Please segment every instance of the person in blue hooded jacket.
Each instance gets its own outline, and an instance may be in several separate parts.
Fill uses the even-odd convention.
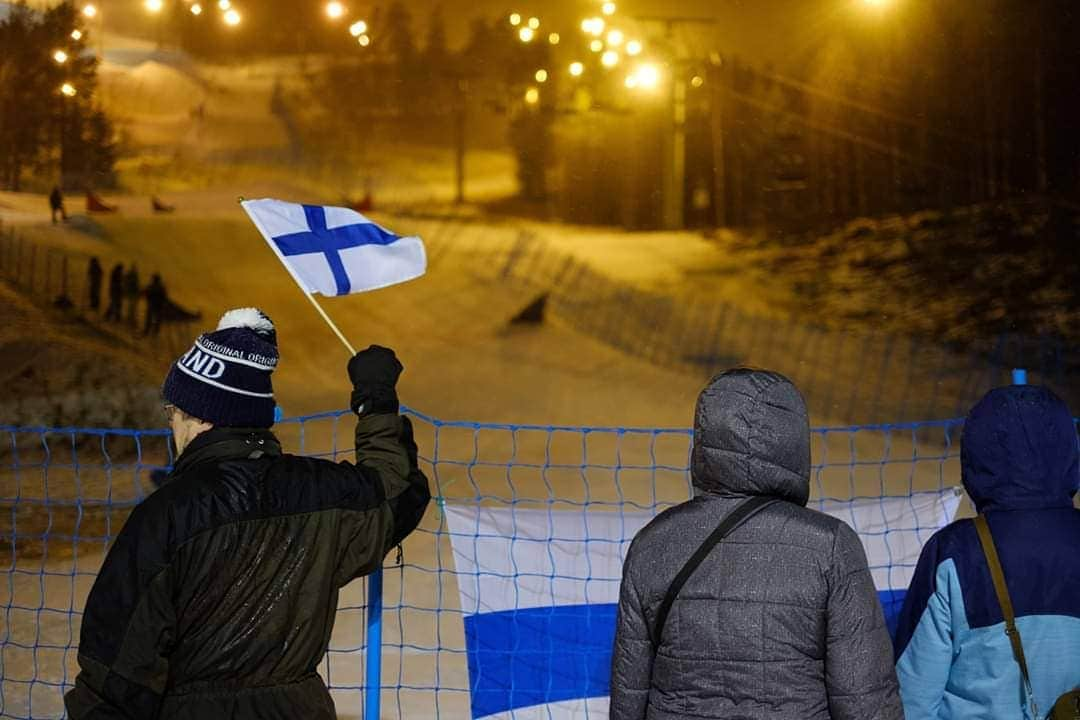
[[[1080,485],[1077,428],[1067,406],[1052,392],[1044,387],[1016,385],[990,391],[970,412],[964,426],[961,451],[962,481],[978,512],[986,517],[999,555],[1030,672],[1033,693],[1040,713],[1047,713],[1059,696],[1080,685],[1080,514],[1072,501]],[[938,531],[923,548],[900,616],[895,642],[898,675],[905,716],[914,719],[1030,719],[1031,712],[974,522],[964,518]]]

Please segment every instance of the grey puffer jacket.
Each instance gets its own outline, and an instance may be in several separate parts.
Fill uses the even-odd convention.
[[[741,369],[719,375],[701,394],[696,411],[691,473],[696,497],[659,515],[635,537],[626,557],[620,596],[611,685],[611,720],[670,720],[688,718],[799,720],[903,720],[889,637],[861,543],[853,530],[841,521],[804,507],[809,497],[810,445],[807,414],[802,396],[786,378],[775,373]],[[676,573],[733,508],[750,496],[771,496],[784,501],[767,506],[714,548],[683,587],[670,610],[657,651],[650,640],[657,611]]]

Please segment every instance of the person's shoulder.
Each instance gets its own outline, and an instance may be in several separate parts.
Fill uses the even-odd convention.
[[[368,510],[385,500],[385,489],[376,471],[348,461],[339,461],[329,458],[283,454],[272,459],[266,471],[263,482],[269,500],[272,504],[291,508],[296,512],[311,511],[333,507],[347,509]]]
[[[691,499],[667,508],[659,513],[648,522],[636,533],[631,544],[631,551],[635,548],[641,549],[659,541],[666,542],[667,538],[671,533],[680,531],[691,517],[698,515],[701,511],[700,502],[693,499]]]
[[[766,508],[767,518],[762,520],[762,526],[777,539],[788,545],[798,546],[824,553],[830,553],[838,540],[842,542],[848,539],[847,533],[856,538],[854,531],[841,519],[822,511],[793,503],[781,501]]]
[[[936,566],[948,559],[958,561],[973,555],[981,556],[982,551],[973,517],[955,520],[936,530],[923,545],[920,555],[921,559]]]

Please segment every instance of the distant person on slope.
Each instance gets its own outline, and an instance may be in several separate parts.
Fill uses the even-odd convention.
[[[57,214],[59,213],[63,221],[67,223],[68,219],[64,205],[62,190],[58,186],[54,186],[49,196],[49,201],[51,212],[52,223],[57,225]]]
[[[89,262],[87,274],[89,298],[89,309],[95,313],[100,310],[102,284],[104,272],[100,262],[97,257],[92,257]]]
[[[1073,415],[1058,397],[1044,387],[1017,385],[991,390],[970,412],[964,424],[961,448],[962,481],[982,520],[962,519],[940,529],[924,546],[901,612],[895,642],[901,695],[908,718],[935,720],[1030,718],[1034,715],[1028,688],[1012,644],[988,556],[983,550],[978,524],[985,522],[999,561],[1040,720],[1054,707],[1061,695],[1080,687],[1080,511],[1074,509],[1074,497],[1080,487],[1080,458]],[[1065,718],[1077,717],[1076,697]]]
[[[635,536],[626,556],[620,593],[610,692],[610,720],[686,720],[764,718],[772,720],[904,720],[884,617],[861,542],[855,532],[844,522],[805,507],[809,497],[810,434],[805,401],[789,379],[772,372],[737,368],[715,377],[697,402],[691,464],[694,498],[660,514]],[[725,533],[729,541],[707,542]]]
[[[119,322],[122,318],[122,305],[124,290],[124,272],[122,264],[117,263],[113,268],[110,274],[108,291],[109,295],[109,304],[106,310],[105,317],[106,320]]]
[[[152,277],[151,282],[143,292],[146,299],[146,315],[143,333],[147,335],[159,335],[164,307],[168,299],[167,292],[160,275],[155,273]]]
[[[87,600],[78,655],[81,671],[64,701],[71,720],[135,718],[142,720],[334,720],[334,703],[317,669],[326,652],[342,586],[379,568],[386,554],[418,526],[430,498],[427,480],[419,469],[410,421],[399,415],[396,382],[403,368],[391,349],[373,346],[355,355],[347,365],[353,388],[350,405],[358,416],[355,434],[356,464],[287,455],[271,431],[276,407],[270,377],[279,359],[274,325],[259,310],[248,308],[226,312],[214,332],[203,334],[171,368],[163,386],[165,408],[179,454],[167,482],[133,510],[106,558]]]
[[[137,327],[137,307],[140,294],[140,285],[139,276],[136,264],[133,262],[124,276],[124,294],[127,308],[126,317],[127,323],[133,327]]]

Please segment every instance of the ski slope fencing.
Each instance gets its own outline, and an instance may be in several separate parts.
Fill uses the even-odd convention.
[[[1074,377],[1080,370],[1080,350],[1053,335],[1028,336],[1003,332],[978,349],[952,347],[925,339],[882,332],[859,332],[817,323],[751,314],[732,304],[695,292],[656,292],[634,285],[558,248],[532,231],[455,221],[405,219],[399,223],[426,238],[431,268],[469,258],[468,267],[478,281],[501,284],[519,292],[519,304],[507,312],[523,323],[555,320],[622,352],[658,366],[699,374],[703,379],[740,363],[772,369],[790,377],[805,397],[812,416],[845,425],[917,421],[962,416],[988,389],[1009,383],[1012,367],[1027,367],[1031,381],[1051,387],[1075,408],[1080,402]]]
[[[150,342],[142,337],[147,304],[141,299],[143,290],[150,279],[148,274],[139,277],[141,284],[133,296],[125,293],[122,299],[123,322],[109,323],[104,318],[109,302],[110,271],[116,263],[124,264],[126,271],[130,266],[130,258],[105,255],[98,256],[104,273],[98,290],[99,307],[92,307],[91,288],[88,272],[91,255],[70,250],[47,246],[19,233],[15,228],[0,226],[0,279],[6,280],[38,304],[69,312],[88,322],[95,322],[98,328],[109,332],[115,337],[144,351],[148,348],[163,357],[172,359],[190,347],[193,319],[170,304],[164,309],[160,331]]]
[[[1028,367],[1034,382],[1050,386],[1070,401],[1068,375],[1080,369],[1080,356],[1056,337],[1001,334],[982,352],[965,351],[921,339],[882,333],[863,333],[750,314],[730,304],[706,297],[668,295],[650,292],[619,281],[573,257],[556,252],[535,236],[523,232],[502,259],[501,281],[528,286],[535,293],[546,293],[547,307],[575,329],[654,364],[710,375],[721,369],[747,363],[784,373],[801,389],[813,416],[859,424],[960,417],[989,389],[1008,383],[1012,367]]]
[[[622,560],[634,533],[656,513],[691,496],[688,468],[690,432],[683,429],[586,428],[443,422],[409,410],[435,498],[418,531],[407,540],[400,565],[391,552],[380,575],[351,583],[342,593],[329,652],[321,667],[342,718],[605,718],[611,643]],[[152,492],[172,460],[166,431],[4,428],[0,459],[0,524],[6,580],[0,586],[0,718],[62,718],[62,694],[74,682],[83,604],[106,550],[133,506]],[[959,484],[959,420],[813,430],[812,506],[843,519],[859,531],[887,617],[894,618],[922,544],[962,508]],[[353,419],[347,412],[287,420],[275,428],[287,450],[337,460],[352,458]]]

